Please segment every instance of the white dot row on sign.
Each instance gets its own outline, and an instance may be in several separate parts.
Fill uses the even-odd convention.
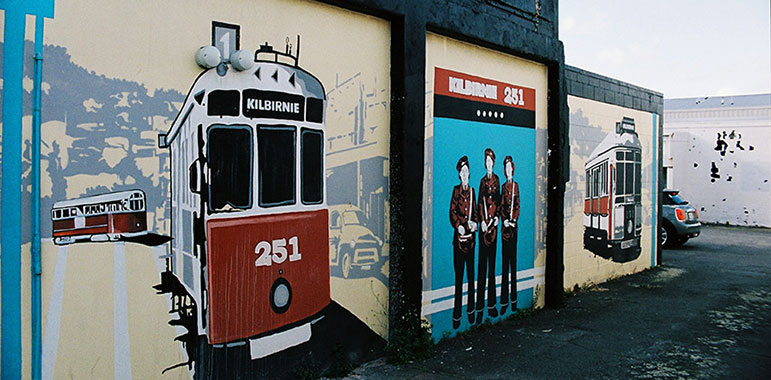
[[[504,113],[502,112],[494,111],[496,112],[491,111],[487,111],[477,110],[475,114],[479,117],[491,117],[503,119],[504,117]]]

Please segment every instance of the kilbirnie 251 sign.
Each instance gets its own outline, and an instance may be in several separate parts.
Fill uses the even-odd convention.
[[[535,89],[515,85],[439,68],[435,68],[435,116],[524,127],[535,128]]]

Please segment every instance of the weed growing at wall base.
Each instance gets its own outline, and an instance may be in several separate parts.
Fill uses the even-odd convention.
[[[389,364],[402,364],[427,358],[431,355],[433,346],[433,340],[431,334],[431,324],[426,320],[421,318],[414,312],[410,313],[414,315],[406,316],[406,320],[420,320],[420,324],[404,324],[408,326],[394,331],[390,340],[386,348],[386,359]]]
[[[346,355],[344,347],[341,343],[337,343],[332,350],[333,361],[330,367],[325,374],[325,376],[334,378],[338,378],[347,376],[353,369],[353,367]]]

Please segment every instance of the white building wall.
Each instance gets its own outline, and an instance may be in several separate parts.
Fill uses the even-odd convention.
[[[771,227],[771,127],[771,104],[740,107],[721,99],[709,108],[701,108],[696,100],[693,109],[683,108],[681,101],[678,109],[669,109],[665,100],[664,125],[664,136],[670,146],[664,148],[664,163],[671,163],[667,186],[682,191],[682,196],[696,208],[702,221],[735,225]],[[762,98],[771,98],[771,95],[756,95]]]

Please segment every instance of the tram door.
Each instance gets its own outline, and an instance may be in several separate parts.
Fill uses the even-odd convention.
[[[602,192],[601,189],[601,176],[600,174],[601,166],[598,166],[590,169],[591,186],[591,203],[590,224],[591,228],[600,229],[600,220],[601,216],[600,209],[600,196]]]

